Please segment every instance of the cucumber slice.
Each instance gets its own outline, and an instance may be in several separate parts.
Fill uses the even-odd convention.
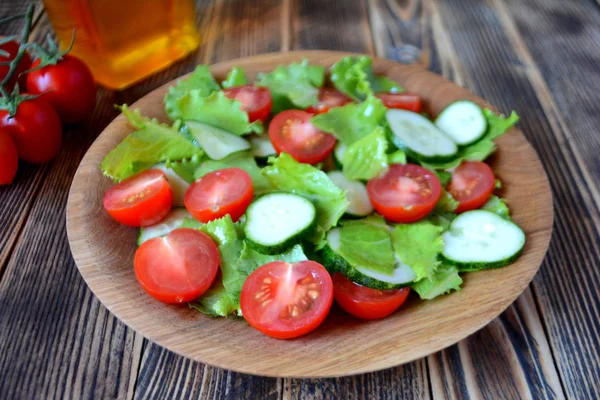
[[[334,149],[334,158],[337,166],[341,169],[343,165],[343,157],[347,146],[342,143],[338,141]]]
[[[233,153],[249,149],[251,146],[249,142],[239,136],[233,134],[222,129],[195,121],[188,120],[184,123],[189,129],[191,134],[198,143],[205,151],[209,158],[216,160],[220,160]]]
[[[161,163],[154,166],[153,168],[158,169],[164,172],[166,176],[173,193],[173,207],[184,207],[184,200],[185,194],[189,188],[190,184],[182,178],[172,169],[167,167],[165,163]]]
[[[138,246],[151,239],[163,236],[180,227],[185,218],[193,218],[185,208],[175,208],[161,221],[154,225],[140,228],[140,231],[137,242]]]
[[[352,266],[342,257],[336,252],[340,245],[340,229],[336,228],[329,231],[327,238],[327,244],[321,251],[324,265],[330,273],[340,272],[354,282],[367,287],[382,290],[396,289],[410,285],[415,280],[416,275],[412,268],[398,260],[397,261],[392,275],[388,275],[376,272],[369,269],[358,266]]]
[[[263,135],[257,135],[250,138],[251,150],[253,156],[257,158],[267,158],[272,155],[276,155],[277,153],[272,144],[267,134]]]
[[[440,113],[435,121],[435,125],[461,147],[474,143],[483,137],[487,129],[487,120],[481,108],[475,102],[464,100],[453,102]]]
[[[328,176],[336,186],[346,191],[346,195],[348,202],[348,206],[345,213],[355,216],[366,216],[372,213],[374,210],[367,193],[366,187],[362,182],[350,180],[345,177],[341,171],[332,171],[327,173]]]
[[[442,257],[450,263],[457,265],[460,272],[502,267],[515,261],[522,252],[526,240],[524,232],[518,225],[492,212],[483,210],[473,210],[459,215],[452,222],[448,230],[442,236],[444,243]]]
[[[410,111],[398,109],[388,109],[386,112],[386,119],[393,134],[392,139],[393,143],[399,148],[405,151],[410,156],[422,161],[429,161],[440,162],[450,160],[454,158],[458,151],[457,145],[446,135],[435,126],[431,121],[419,114]]]
[[[244,231],[249,244],[256,250],[264,254],[278,254],[297,243],[311,233],[316,225],[316,209],[312,202],[301,196],[289,193],[276,192],[264,195],[255,200],[248,208],[246,212],[246,223],[244,227]]]

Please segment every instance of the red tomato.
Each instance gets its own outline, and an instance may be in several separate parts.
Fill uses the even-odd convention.
[[[156,169],[150,169],[137,174],[118,183],[110,188],[106,193],[103,200],[104,207],[115,220],[126,225],[137,227],[153,225],[165,217],[171,209],[173,202],[173,195],[166,176],[163,171]]]
[[[12,137],[17,149],[19,157],[25,161],[35,163],[41,163],[46,162],[54,158],[59,152],[62,142],[62,126],[59,118],[53,107],[42,96],[37,98],[21,102],[17,107],[17,111],[14,117],[10,117],[9,112],[5,110],[0,110],[0,128],[4,128]]]
[[[299,110],[287,110],[276,115],[271,122],[268,129],[269,137],[275,149],[278,153],[285,152],[291,155],[296,161],[304,163],[315,164],[325,160],[333,150],[337,139],[334,136],[319,130],[309,122],[313,115],[307,112]]]
[[[456,212],[460,213],[482,207],[487,201],[493,192],[495,184],[495,178],[492,170],[486,163],[478,161],[465,161],[452,172],[451,180],[448,186],[448,191],[459,203]]]
[[[403,92],[401,93],[377,93],[376,96],[383,101],[384,105],[388,108],[392,108],[408,110],[413,112],[420,113],[422,109],[422,104],[420,96],[416,94],[407,92]]]
[[[282,339],[294,338],[308,333],[317,328],[325,319],[331,307],[333,299],[333,285],[330,275],[323,266],[313,261],[308,260],[291,264],[286,262],[276,261],[263,265],[250,274],[243,286],[240,299],[242,314],[249,324],[261,332],[271,337]]]
[[[306,111],[313,114],[319,114],[328,112],[332,108],[344,105],[352,101],[346,96],[342,93],[335,89],[329,88],[321,88],[319,92],[319,99],[318,103],[314,105],[307,108]]]
[[[96,94],[97,88],[89,68],[79,59],[73,56],[65,55],[57,64],[44,66],[40,69],[27,74],[27,88],[28,92],[36,94],[44,93],[44,97],[52,104],[64,123],[74,123],[81,122],[93,112],[96,102]],[[34,60],[32,69],[40,64],[40,60]]]
[[[10,135],[4,131],[0,131],[0,185],[11,184],[16,174],[18,167],[18,156],[16,147]]]
[[[184,198],[184,204],[192,216],[202,222],[208,222],[212,220],[220,218],[228,214],[234,222],[242,216],[253,199],[253,186],[251,178],[247,172],[239,168],[233,167],[210,172],[194,182],[187,191]]]
[[[362,319],[378,319],[383,318],[389,315],[399,308],[406,300],[410,291],[409,287],[396,290],[381,290],[373,289],[354,283],[340,273],[335,273],[332,279],[334,287],[334,294],[336,302],[348,313]]]
[[[170,232],[167,236],[155,238],[145,242],[137,249],[134,260],[134,268],[137,279],[144,290],[153,297],[163,302],[171,304],[189,302],[199,297],[210,288],[217,275],[220,262],[220,256],[218,248],[208,235],[198,230],[186,228],[181,228]]]
[[[388,220],[395,222],[407,223],[416,221],[426,216],[436,205],[441,195],[441,185],[436,175],[427,169],[413,164],[392,164],[386,174],[380,177],[372,179],[366,184],[369,197],[375,209]]]
[[[257,120],[264,122],[268,119],[271,110],[272,102],[271,92],[267,88],[251,85],[246,85],[242,86],[225,89],[223,91],[227,97],[238,100],[241,104],[241,109],[247,112],[249,117],[249,121],[253,122]]]
[[[22,75],[25,71],[29,69],[31,65],[31,57],[25,52],[22,58],[18,65],[14,74],[7,84],[5,89],[11,93],[15,85],[18,81],[20,88],[24,90],[25,86],[25,75]],[[17,55],[19,48],[19,43],[15,41],[10,41],[0,46],[0,49],[9,53],[8,57],[4,56],[0,56],[0,64],[6,62],[12,61]],[[0,83],[7,74],[10,68],[8,65],[0,65]]]

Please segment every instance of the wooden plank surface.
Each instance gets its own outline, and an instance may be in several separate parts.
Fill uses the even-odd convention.
[[[296,398],[327,397],[436,398],[599,398],[600,363],[599,325],[600,259],[598,224],[599,136],[594,134],[598,125],[597,65],[599,61],[598,8],[592,1],[571,2],[532,0],[523,1],[397,0],[377,0],[326,2],[295,0],[244,2],[229,0],[197,1],[197,22],[204,37],[201,52],[121,93],[100,92],[98,109],[88,125],[67,129],[64,149],[55,161],[45,166],[21,166],[16,184],[0,190],[0,266],[4,268],[0,289],[0,393],[7,398],[130,397],[151,398],[225,397]],[[211,62],[270,51],[307,48],[333,49],[372,53],[407,62],[419,62],[467,87],[505,111],[516,108],[522,116],[521,127],[544,160],[554,190],[557,221],[550,252],[533,286],[495,322],[455,347],[405,366],[362,376],[324,380],[281,380],[257,378],[209,367],[182,358],[140,338],[108,313],[85,286],[72,262],[64,231],[64,202],[76,165],[93,139],[116,114],[111,103],[131,103],[154,88],[192,69],[199,62]],[[25,4],[13,1],[0,3],[0,17],[18,11]],[[46,19],[36,31],[37,38],[49,29]]]

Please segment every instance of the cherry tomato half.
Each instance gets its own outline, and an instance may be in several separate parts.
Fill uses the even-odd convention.
[[[416,94],[407,92],[403,92],[401,93],[377,93],[375,96],[381,99],[385,106],[388,108],[402,109],[420,113],[422,109],[422,102],[420,96]]]
[[[416,221],[426,216],[436,205],[441,195],[441,186],[439,180],[435,174],[427,169],[413,164],[392,164],[384,175],[370,180],[367,184],[367,191],[370,199],[375,209],[388,220],[395,222],[407,223]]]
[[[2,130],[0,132],[0,185],[11,184],[17,172],[18,166],[18,155],[16,147],[10,135],[6,131]]]
[[[268,130],[270,139],[273,146],[278,153],[284,152],[290,154],[296,161],[311,164],[316,164],[326,159],[333,150],[337,139],[332,135],[321,131],[309,122],[313,115],[307,112],[299,110],[287,110],[276,115],[271,122]]]
[[[6,85],[6,89],[9,93],[13,91],[15,85],[18,81],[21,90],[25,89],[26,76],[22,74],[30,68],[32,62],[28,53],[24,53],[22,58],[17,67],[14,74]],[[1,65],[3,63],[12,61],[17,55],[19,48],[19,43],[15,41],[10,41],[0,46],[0,49],[8,53],[8,56],[0,56],[0,83],[5,78],[10,68],[8,65]]]
[[[253,122],[257,120],[264,122],[268,119],[272,105],[272,99],[270,91],[266,88],[252,85],[246,85],[244,86],[234,87],[222,90],[227,97],[238,100],[241,104],[241,109],[247,112],[249,117],[249,121]]]
[[[25,161],[33,163],[43,163],[51,160],[57,155],[61,147],[62,141],[62,126],[58,115],[50,103],[45,100],[45,96],[41,96],[36,98],[23,101],[18,105],[16,114],[11,118],[7,110],[0,110],[0,128],[4,128],[11,135],[16,146],[19,158]]]
[[[342,93],[335,89],[329,88],[321,88],[319,92],[318,103],[307,108],[306,111],[313,114],[319,114],[328,112],[332,108],[342,106],[352,101],[351,99],[346,96]]]
[[[184,198],[184,203],[190,214],[200,221],[205,223],[222,217],[229,214],[234,222],[238,220],[245,212],[253,198],[253,186],[251,178],[247,172],[239,168],[233,167],[210,172],[194,182],[187,191]]]
[[[333,285],[330,275],[323,266],[313,261],[307,260],[291,264],[280,261],[271,262],[260,267],[251,273],[243,285],[240,302],[243,315],[250,325],[268,336],[280,339],[290,339],[306,334],[317,328],[325,319],[331,307],[333,299]]]
[[[173,195],[166,176],[163,171],[156,169],[150,169],[137,174],[114,185],[105,194],[103,204],[108,213],[117,221],[126,225],[137,227],[153,225],[165,217],[171,209],[173,202]]]
[[[455,211],[460,213],[482,207],[487,201],[493,192],[495,184],[495,178],[492,170],[486,163],[478,161],[466,161],[454,169],[448,188],[449,193],[460,203]]]
[[[371,320],[383,318],[391,314],[401,306],[407,298],[410,291],[409,287],[395,290],[378,290],[359,285],[351,281],[341,273],[335,273],[332,278],[334,289],[334,294],[336,302],[348,313],[359,318]]]
[[[208,235],[198,230],[186,228],[181,228],[173,231],[164,237],[158,237],[145,242],[137,249],[134,260],[134,268],[137,279],[144,290],[153,297],[165,303],[182,303],[192,301],[200,296],[209,289],[216,277],[220,262],[220,256],[218,248]]]
[[[27,74],[27,89],[30,93],[37,94],[44,93],[44,97],[53,105],[61,119],[65,123],[76,123],[82,121],[91,114],[95,107],[97,87],[89,68],[79,59],[70,55],[66,55],[54,65],[48,65]],[[40,60],[35,60],[31,68],[35,68],[40,64]]]

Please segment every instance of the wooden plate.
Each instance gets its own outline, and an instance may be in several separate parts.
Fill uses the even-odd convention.
[[[93,292],[107,308],[125,323],[151,340],[177,353],[204,363],[245,373],[281,377],[325,377],[363,373],[394,366],[420,358],[454,344],[481,328],[505,310],[529,284],[539,267],[547,249],[551,233],[553,214],[552,200],[548,180],[536,153],[520,131],[516,130],[498,140],[499,150],[492,160],[494,170],[503,183],[503,196],[508,199],[515,220],[527,233],[527,244],[521,258],[513,265],[500,269],[466,274],[462,291],[430,301],[419,301],[414,295],[400,311],[381,321],[365,322],[351,318],[335,307],[324,325],[307,336],[292,341],[280,341],[266,337],[237,318],[212,319],[187,308],[164,305],[147,295],[139,286],[133,273],[132,262],[136,246],[136,230],[119,225],[103,211],[101,200],[112,181],[103,177],[98,167],[104,156],[132,131],[122,114],[108,126],[90,148],[79,167],[71,187],[67,208],[68,237],[74,258],[83,277]],[[434,116],[451,102],[461,99],[469,99],[489,107],[483,100],[441,77],[415,66],[407,66],[376,58],[373,63],[377,73],[385,75],[400,83],[408,90],[421,94]],[[270,71],[278,64],[286,64],[307,57],[311,63],[329,66],[346,54],[326,51],[311,51],[270,54],[230,61],[214,65],[211,70],[218,79],[223,79],[232,66],[243,66],[251,77],[262,71]],[[145,115],[166,120],[163,108],[163,98],[170,83],[152,92],[134,104]]]

